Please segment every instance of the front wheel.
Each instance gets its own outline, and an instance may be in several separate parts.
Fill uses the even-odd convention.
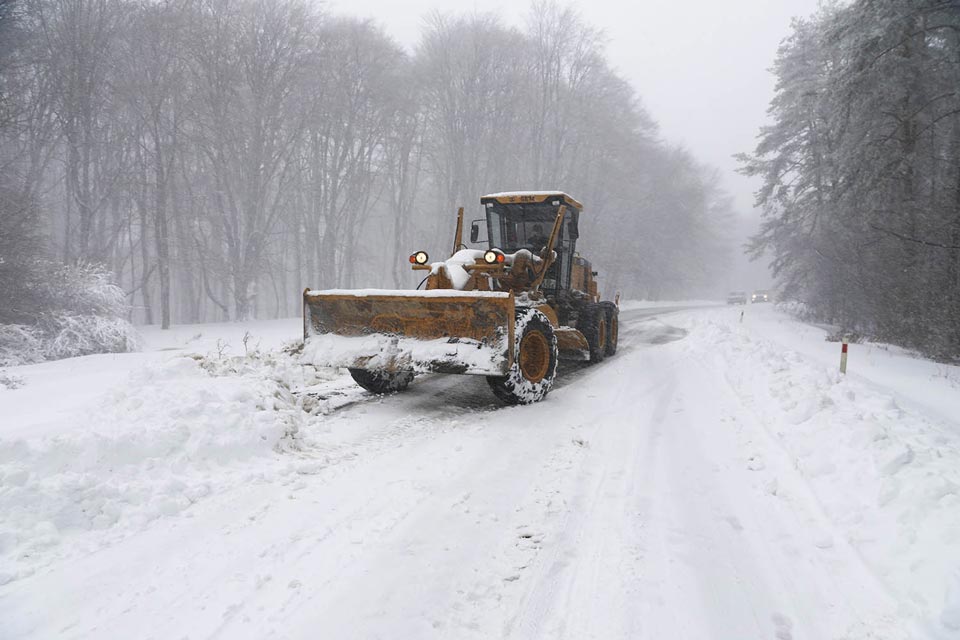
[[[542,313],[534,309],[522,309],[517,312],[515,324],[514,360],[506,376],[488,376],[487,381],[493,392],[500,400],[508,404],[530,404],[543,399],[552,387],[556,374],[558,359],[558,350],[557,339],[549,319]]]
[[[349,372],[357,384],[368,391],[377,394],[387,394],[405,390],[414,377],[414,372],[406,371],[391,373],[384,371],[373,371],[362,369],[350,368]]]

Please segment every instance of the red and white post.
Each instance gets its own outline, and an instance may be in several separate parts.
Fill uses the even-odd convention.
[[[844,337],[842,340],[842,344],[840,366],[840,371],[842,374],[846,374],[848,351],[848,338]]]

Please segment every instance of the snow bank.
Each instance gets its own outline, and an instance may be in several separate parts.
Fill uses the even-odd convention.
[[[298,431],[308,417],[290,389],[298,384],[317,382],[316,374],[308,380],[296,357],[277,353],[244,358],[181,356],[147,366],[131,375],[129,381],[103,396],[91,409],[76,417],[76,427],[47,437],[0,439],[0,584],[22,577],[66,550],[58,549],[63,540],[82,547],[84,531],[112,528],[116,534],[138,528],[159,517],[177,514],[198,500],[244,482],[284,472],[279,451],[297,447]],[[319,376],[336,377],[332,371]]]
[[[960,629],[960,434],[957,422],[937,421],[926,412],[903,406],[893,394],[857,378],[840,376],[837,365],[825,366],[775,342],[754,336],[749,322],[741,325],[730,312],[716,311],[691,317],[691,349],[712,351],[717,366],[726,368],[727,383],[795,462],[796,468],[805,476],[829,520],[889,588],[922,619],[953,631]],[[779,315],[778,334],[787,335],[805,330],[804,325]],[[768,473],[767,486],[777,487],[775,472],[758,467],[758,472]]]
[[[892,345],[868,341],[850,346],[848,378],[866,382],[881,388],[899,403],[953,425],[960,431],[960,366],[943,364],[925,358],[912,351]],[[832,369],[839,365],[840,346],[836,340],[837,327],[818,324],[798,323],[767,305],[758,305],[748,310],[744,325],[758,335],[784,345],[813,362]]]

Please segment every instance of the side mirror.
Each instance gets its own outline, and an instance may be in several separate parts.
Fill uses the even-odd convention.
[[[473,221],[471,225],[470,240],[471,243],[475,243],[478,241],[479,235],[480,230],[478,221]]]

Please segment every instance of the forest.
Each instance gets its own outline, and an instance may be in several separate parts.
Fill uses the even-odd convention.
[[[765,214],[762,228],[749,247],[756,256],[769,255],[786,296],[805,302],[811,316],[839,325],[853,334],[902,345],[945,360],[960,359],[960,3],[955,0],[859,0],[846,4],[829,4],[812,18],[794,20],[791,35],[782,43],[774,67],[778,82],[776,95],[770,105],[771,124],[762,128],[756,153],[741,155],[742,171],[764,180],[757,199]]]
[[[7,329],[35,324],[38,318],[72,313],[66,289],[87,289],[133,323],[170,324],[296,316],[304,287],[415,287],[406,256],[421,248],[439,255],[451,244],[457,206],[465,206],[468,219],[481,217],[480,195],[513,189],[560,189],[585,203],[581,250],[598,265],[603,289],[633,297],[692,296],[709,290],[729,255],[731,205],[713,170],[663,139],[637,93],[607,62],[603,35],[571,9],[551,2],[532,3],[525,24],[510,27],[488,14],[427,15],[419,42],[408,52],[390,37],[388,25],[325,13],[321,4],[298,0],[0,0],[0,293],[9,304],[0,313]]]

